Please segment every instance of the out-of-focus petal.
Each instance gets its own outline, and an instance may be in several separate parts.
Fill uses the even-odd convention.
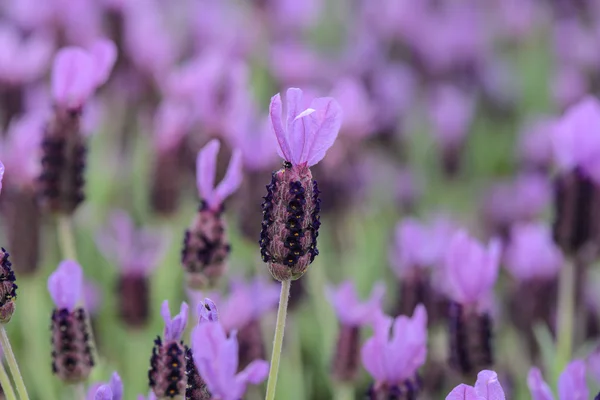
[[[202,198],[211,203],[214,196],[214,186],[216,171],[217,155],[220,148],[220,142],[214,138],[198,153],[196,167],[196,177],[199,194]]]
[[[242,154],[240,149],[236,149],[233,153],[225,175],[222,181],[216,186],[214,200],[217,203],[221,203],[234,192],[235,192],[242,182]]]
[[[281,95],[279,94],[273,96],[270,103],[269,112],[271,123],[271,128],[277,139],[278,145],[277,150],[280,157],[288,161],[292,162],[292,157],[290,149],[282,119],[282,108]]]
[[[64,260],[59,265],[56,271],[51,274],[48,279],[48,290],[55,304],[58,309],[66,309],[70,311],[74,310],[77,303],[80,299],[83,282],[83,273],[81,267],[77,262],[70,260]]]
[[[95,87],[95,70],[93,58],[85,50],[75,47],[68,47],[60,50],[57,54],[54,61],[52,73],[52,96],[55,102],[63,107],[70,108],[80,108],[92,93]]]
[[[307,117],[307,131],[305,136],[304,147],[300,160],[302,163],[307,162],[309,166],[315,165],[323,159],[328,149],[333,145],[341,127],[343,113],[339,104],[334,98],[316,98],[311,104],[311,108],[316,110]]]
[[[543,379],[541,372],[538,368],[533,367],[530,370],[527,377],[527,384],[529,388],[532,400],[554,400],[554,397],[550,388],[546,382]]]
[[[587,387],[586,376],[586,364],[581,360],[575,360],[570,362],[561,374],[558,381],[558,395],[560,399],[577,400],[589,400],[589,391]]]
[[[117,48],[113,41],[106,39],[99,39],[93,43],[90,49],[90,52],[94,62],[95,68],[95,82],[96,88],[106,82],[115,63],[117,58]]]
[[[488,370],[483,370],[478,373],[477,380],[474,387],[477,395],[482,397],[486,400],[505,400],[505,395],[503,390],[498,379],[498,376],[496,372]]]
[[[465,384],[461,384],[457,386],[447,395],[446,400],[480,400],[482,399],[478,396],[473,387]]]

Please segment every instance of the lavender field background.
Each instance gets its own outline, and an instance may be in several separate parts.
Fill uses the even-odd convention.
[[[496,370],[507,399],[532,399],[527,375],[537,366],[555,394],[562,369],[575,359],[586,369],[557,397],[561,400],[592,399],[600,390],[598,228],[600,137],[600,2],[581,0],[219,0],[1,0],[0,9],[0,159],[6,167],[0,196],[1,244],[11,256],[18,287],[15,313],[5,325],[30,398],[47,400],[81,398],[78,391],[52,373],[51,314],[56,307],[48,291],[48,278],[65,258],[71,228],[78,263],[84,272],[83,294],[99,356],[84,387],[109,379],[116,370],[124,383],[123,400],[149,394],[148,372],[155,338],[163,334],[162,302],[168,299],[172,314],[184,300],[191,307],[184,342],[198,321],[197,304],[206,297],[215,301],[225,330],[237,329],[240,344],[248,323],[258,327],[250,341],[269,362],[280,289],[260,255],[261,207],[272,172],[283,167],[269,112],[271,97],[290,88],[301,88],[306,98],[333,97],[343,114],[337,140],[311,172],[321,191],[318,255],[300,280],[293,281],[277,387],[276,399],[444,399],[458,383],[474,384],[480,369]],[[342,329],[336,309],[354,306],[332,298],[332,288],[350,280],[363,300],[383,286],[381,302],[373,300],[360,324],[360,345],[373,336],[373,323],[380,310],[391,316],[412,315],[417,303],[427,307],[427,361],[418,368],[418,395],[372,394],[382,381],[364,368],[359,346],[349,358],[358,361],[355,378],[340,380],[335,367]],[[457,301],[448,283],[462,266],[448,256],[458,231],[465,232],[484,247],[499,243],[498,275],[475,303],[474,313],[491,319],[492,364],[474,366],[467,372],[449,362],[454,353],[448,303]],[[229,253],[211,283],[191,289],[182,258],[185,231],[192,228],[202,199],[197,187],[196,155],[213,139],[220,140],[216,183],[222,180],[232,157],[241,153],[242,184],[222,202]],[[79,110],[77,136],[86,144],[84,200],[70,208],[50,204],[43,143],[60,110]],[[74,46],[91,57],[92,63],[57,67],[57,54]],[[465,272],[459,279],[478,287],[477,249],[464,254]],[[107,73],[81,95],[66,93],[85,79],[82,66]],[[114,43],[115,57],[95,58],[94,47],[100,43]],[[244,399],[263,399],[267,381],[248,387]],[[142,232],[127,243],[127,221]],[[569,177],[588,189],[570,186],[562,191],[559,184]],[[573,207],[565,200],[570,194],[584,200]],[[529,231],[529,237],[518,241],[519,229]]]

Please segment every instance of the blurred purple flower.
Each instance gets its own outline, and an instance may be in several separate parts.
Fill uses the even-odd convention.
[[[446,400],[505,400],[505,395],[501,386],[496,372],[489,370],[483,370],[478,373],[476,382],[474,387],[464,384],[460,384],[451,391],[446,398]]]
[[[7,23],[3,23],[0,27],[0,48],[2,48],[2,52],[0,52],[0,81],[7,85],[20,85],[31,82],[42,76],[49,66],[50,59],[54,44],[50,37],[46,35],[38,33],[34,33],[26,38],[20,37],[19,31]]]
[[[582,72],[589,71],[596,71],[600,62],[600,56],[596,50],[600,45],[600,41],[596,34],[592,29],[588,29],[578,18],[557,18],[552,25],[554,36],[554,46],[555,54],[560,64],[567,64],[579,68]]]
[[[440,254],[440,244],[430,232],[429,227],[413,218],[406,218],[396,225],[394,241],[389,254],[389,261],[398,277],[402,279],[414,273],[415,269],[424,268],[431,268],[438,261]]]
[[[433,125],[432,129],[432,133],[439,144],[444,147],[455,147],[461,144],[469,131],[475,111],[475,100],[472,95],[465,92],[452,85],[442,85],[434,88],[430,94],[429,103],[429,115]]]
[[[220,320],[218,311],[215,302],[209,298],[205,298],[204,301],[200,302],[197,307],[198,321],[198,325],[206,322],[219,322]]]
[[[583,99],[590,90],[590,86],[587,77],[584,72],[577,67],[571,65],[559,64],[556,67],[555,75],[551,81],[551,90],[553,99],[558,105],[559,109],[563,110]]]
[[[555,119],[550,117],[540,117],[525,125],[521,132],[519,143],[519,150],[520,158],[528,165],[539,167],[546,167],[550,165],[552,160],[552,142],[551,135],[556,123]]]
[[[374,323],[374,336],[367,340],[361,350],[361,355],[364,366],[378,383],[385,383],[389,385],[401,384],[408,379],[413,378],[417,371],[425,362],[427,353],[427,314],[424,305],[419,305],[415,308],[412,318],[405,316],[399,316],[395,320],[379,311]]]
[[[512,227],[509,244],[505,251],[504,257],[506,267],[515,278],[521,281],[533,279],[548,279],[556,276],[563,263],[563,257],[560,248],[554,243],[550,229],[545,225],[538,223],[521,223]]]
[[[103,28],[102,11],[100,6],[96,0],[80,0],[76,1],[66,0],[51,0],[55,3],[54,7],[53,24],[52,28],[60,30],[68,43],[87,47],[101,36]]]
[[[567,365],[559,377],[558,382],[558,398],[561,400],[585,400],[589,399],[589,392],[586,381],[586,366],[584,361],[580,360],[574,360]],[[533,400],[553,400],[554,397],[549,387],[544,380],[539,369],[534,367],[529,370],[527,382]]]
[[[235,131],[232,140],[233,144],[242,151],[242,156],[245,169],[252,171],[258,171],[267,169],[275,165],[278,158],[276,149],[277,145],[276,139],[272,133],[270,127],[270,121],[268,117],[264,117],[259,122],[255,116],[247,115],[246,126],[241,126],[239,130]]]
[[[293,0],[275,0],[269,2],[268,8],[271,19],[271,24],[275,25],[276,29],[284,31],[296,31],[308,28],[316,22],[319,17],[324,6],[322,0],[308,0],[300,2]]]
[[[83,293],[85,308],[87,312],[91,315],[95,315],[100,308],[102,299],[102,292],[100,287],[95,283],[89,280],[84,280],[83,287]]]
[[[287,40],[274,43],[270,46],[269,66],[271,73],[282,87],[307,85],[327,78],[330,73],[328,62],[322,55],[302,42],[294,40],[286,39]]]
[[[0,142],[0,154],[3,159],[13,185],[31,186],[35,183],[35,179],[39,176],[41,164],[40,165],[38,154],[46,116],[42,113],[36,111],[21,115],[19,118],[12,119],[5,135],[4,140]]]
[[[159,105],[155,113],[153,126],[154,128],[154,143],[157,150],[165,152],[171,150],[179,145],[191,127],[191,111],[188,106],[180,102],[165,98]]]
[[[247,384],[259,384],[265,379],[268,373],[269,365],[265,360],[257,360],[250,363],[243,371],[236,373],[238,366],[238,344],[235,330],[228,337],[222,325],[216,321],[199,323],[192,332],[192,351],[195,364],[200,374],[205,381],[208,388],[213,397],[225,400],[237,400],[245,394]]]
[[[589,96],[584,99],[566,111],[565,115],[559,120],[552,134],[552,140],[555,158],[560,169],[566,172],[578,167],[595,182],[600,183],[600,135],[598,135],[595,127],[600,125],[600,102],[594,97]]]
[[[350,326],[360,326],[372,323],[377,313],[380,309],[382,300],[385,293],[385,287],[382,283],[376,284],[373,288],[369,297],[366,301],[361,302],[356,291],[354,282],[350,281],[344,281],[336,288],[328,285],[325,289],[326,296],[332,305],[338,318],[343,325]]]
[[[54,60],[52,74],[52,96],[57,105],[70,109],[78,109],[85,103],[97,88],[105,82],[116,59],[116,51],[114,43],[104,39],[100,39],[93,44],[90,52],[78,47],[67,47],[60,49]]]
[[[83,272],[80,266],[77,262],[70,260],[64,260],[59,264],[57,269],[48,277],[48,290],[52,299],[55,304],[57,309],[67,309],[70,313],[74,310],[79,300],[81,299],[83,283]]]
[[[217,156],[220,148],[220,142],[214,138],[199,152],[197,157],[196,172],[197,187],[201,199],[203,199],[211,209],[217,210],[225,199],[237,190],[242,180],[242,155],[239,149],[234,150],[225,176],[221,182],[215,187],[215,183]]]
[[[162,303],[161,310],[161,315],[165,321],[164,336],[165,342],[174,341],[179,341],[184,333],[187,324],[188,314],[188,304],[183,301],[180,307],[180,312],[172,319],[170,313],[168,300],[166,300]]]
[[[375,116],[374,121],[379,129],[387,129],[396,127],[400,119],[405,117],[413,103],[417,85],[415,74],[408,66],[398,63],[386,63],[375,70],[371,79],[370,88],[375,106]]]
[[[96,243],[101,252],[108,258],[116,264],[122,274],[131,274],[145,276],[152,272],[158,265],[167,247],[165,238],[159,231],[149,228],[137,229],[127,212],[123,210],[113,210],[109,216],[107,225],[96,234]]]
[[[345,77],[338,80],[331,93],[332,98],[339,99],[339,103],[345,117],[340,128],[340,132],[344,135],[358,139],[361,139],[374,133],[375,118],[375,110],[370,101],[369,96],[365,87],[359,80],[352,77]]]
[[[333,144],[338,134],[342,121],[342,111],[337,101],[330,97],[317,98],[311,101],[309,108],[303,106],[303,91],[296,88],[289,88],[286,93],[287,111],[286,123],[285,128],[282,119],[282,105],[280,93],[272,97],[269,109],[273,131],[278,140],[278,155],[293,165],[304,165],[311,166],[316,164],[323,159],[327,151]]]
[[[123,396],[123,384],[121,379],[118,373],[114,372],[111,377],[110,381],[107,383],[102,382],[94,384],[88,389],[86,400],[122,400]]]
[[[463,305],[477,304],[488,296],[492,290],[498,275],[501,248],[498,240],[492,240],[486,249],[466,232],[461,230],[455,233],[449,243],[446,251],[444,260],[446,277],[448,285],[449,295],[453,300]]]

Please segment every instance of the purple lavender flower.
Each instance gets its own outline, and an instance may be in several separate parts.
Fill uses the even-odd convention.
[[[555,245],[549,228],[542,224],[519,224],[512,227],[509,244],[505,251],[504,257],[506,266],[513,276],[521,281],[525,281],[535,279],[550,279],[556,276],[563,262],[563,258],[561,250]]]
[[[85,310],[77,305],[82,300],[83,273],[79,264],[71,260],[65,260],[60,263],[56,271],[52,273],[48,279],[48,289],[51,297],[56,306],[52,315],[52,327],[53,361],[52,365],[53,371],[59,378],[68,383],[77,383],[85,380],[89,375],[94,364],[89,339]]]
[[[150,228],[136,229],[129,215],[124,210],[115,210],[109,216],[107,225],[97,233],[96,238],[97,246],[105,256],[116,264],[120,271],[117,289],[120,300],[119,303],[121,316],[126,323],[132,326],[139,326],[144,324],[149,316],[149,284],[148,277],[157,266],[167,247],[163,235],[159,232]]]
[[[201,200],[201,205],[198,213],[185,233],[181,261],[187,273],[188,286],[200,289],[213,284],[222,274],[226,266],[225,262],[231,247],[227,240],[225,222],[222,217],[223,207],[223,201],[238,188],[242,180],[241,163],[241,154],[240,150],[235,150],[224,178],[216,187],[214,183],[216,172],[217,153],[220,147],[219,141],[213,139],[199,152],[197,160],[197,185]]]
[[[0,56],[0,82],[8,86],[17,86],[32,82],[43,75],[49,64],[51,54],[54,44],[49,36],[36,32],[26,38],[21,37],[18,30],[9,24],[5,23],[0,28],[0,46],[3,50]]]
[[[338,80],[331,93],[331,97],[338,99],[345,117],[340,129],[341,134],[351,139],[359,140],[374,133],[375,118],[375,107],[370,103],[369,95],[365,86],[357,79],[353,77],[345,77]]]
[[[548,117],[539,117],[524,126],[521,132],[519,142],[519,152],[520,158],[523,164],[531,169],[544,171],[548,169],[552,161],[552,141],[551,136],[556,122],[554,118]]]
[[[337,380],[350,382],[354,380],[358,372],[360,355],[360,328],[364,325],[372,323],[377,312],[380,308],[385,289],[384,284],[377,284],[373,289],[369,298],[364,302],[360,302],[353,282],[345,281],[336,288],[326,286],[326,294],[329,301],[332,305],[340,322],[340,328],[336,347],[333,357],[332,373]]]
[[[163,338],[157,337],[152,352],[152,356],[150,360],[150,369],[148,373],[149,385],[159,398],[180,396],[185,394],[187,384],[186,365],[186,358],[187,350],[181,339],[187,325],[188,313],[188,306],[184,301],[181,305],[179,314],[172,318],[169,309],[169,305],[166,299],[161,306],[161,314],[165,322]]]
[[[342,113],[339,105],[333,98],[315,98],[308,107],[300,89],[292,88],[287,90],[287,114],[285,128],[282,119],[282,97],[278,94],[271,99],[270,112],[272,127],[278,142],[278,154],[285,160],[283,168],[273,174],[271,183],[267,187],[267,194],[262,205],[263,211],[263,221],[260,241],[261,255],[264,262],[268,263],[269,269],[274,278],[281,281],[300,278],[305,272],[318,253],[316,246],[318,231],[320,225],[319,214],[320,209],[319,190],[309,168],[322,160],[326,152],[334,143],[342,123]]]
[[[192,352],[195,365],[200,375],[204,380],[213,398],[219,398],[223,400],[237,400],[243,396],[249,383],[254,384],[259,384],[267,377],[269,367],[267,362],[263,360],[256,360],[250,363],[245,369],[238,373],[238,343],[235,330],[228,337],[223,327],[218,321],[201,321],[194,329],[192,333]]]
[[[374,323],[374,336],[367,340],[362,348],[361,353],[363,363],[368,372],[374,377],[375,383],[371,390],[371,398],[375,399],[384,394],[390,395],[403,393],[414,396],[419,392],[417,370],[425,363],[427,352],[427,313],[424,306],[420,305],[415,308],[412,318],[405,316],[399,316],[395,320],[379,312]]]
[[[123,396],[123,384],[121,379],[117,372],[114,372],[111,377],[110,381],[107,383],[102,382],[92,385],[88,390],[86,400],[122,400]]]
[[[587,387],[586,376],[586,366],[584,361],[580,360],[574,360],[567,365],[559,377],[558,384],[558,398],[561,400],[585,400],[589,399],[589,391]],[[527,382],[533,400],[554,400],[554,397],[549,387],[543,379],[541,372],[538,368],[533,367],[529,372]]]
[[[483,370],[478,373],[476,382],[474,387],[464,384],[460,384],[451,391],[446,398],[446,400],[505,400],[505,395],[497,376],[496,372],[488,370]]]

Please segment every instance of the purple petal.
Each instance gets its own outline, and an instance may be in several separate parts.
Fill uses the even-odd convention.
[[[478,373],[477,380],[475,384],[475,390],[477,394],[482,397],[486,400],[504,400],[505,396],[504,392],[501,386],[496,372],[488,370],[484,370]]]
[[[168,301],[164,301],[162,306],[161,313],[165,321],[165,330],[164,335],[165,341],[176,340],[180,340],[181,337],[186,328],[188,316],[188,306],[186,302],[182,302],[179,313],[171,321],[170,317],[170,313],[168,307]]]
[[[75,47],[68,47],[60,50],[55,58],[52,73],[52,94],[54,101],[62,107],[71,108],[80,108],[92,93],[95,87],[95,73],[94,62],[91,56],[85,50]]]
[[[95,400],[96,393],[100,387],[101,387],[106,384],[102,382],[98,382],[90,385],[88,388],[86,396],[86,400]]]
[[[558,394],[560,399],[577,400],[585,400],[589,399],[589,391],[587,387],[586,376],[586,364],[581,360],[575,360],[568,364],[564,371],[561,374],[558,381]]]
[[[4,176],[5,168],[4,164],[1,161],[0,163],[0,191],[2,190],[3,176]]]
[[[197,156],[196,173],[197,185],[200,197],[205,200],[210,204],[214,202],[215,193],[214,193],[217,157],[220,147],[220,143],[217,139],[213,139],[201,149]]]
[[[58,309],[66,309],[70,311],[74,310],[77,303],[80,299],[83,282],[83,273],[81,267],[77,262],[70,260],[64,260],[59,265],[56,271],[51,274],[48,279],[48,290],[55,304]]]
[[[238,378],[245,381],[256,385],[259,384],[265,380],[269,372],[269,363],[264,360],[255,360],[250,363],[245,369],[238,374]]]
[[[176,147],[188,132],[191,122],[191,112],[188,106],[176,101],[170,99],[166,99],[161,102],[154,116],[153,124],[154,130],[154,141],[155,145],[159,151],[167,151]]]
[[[203,303],[201,302],[199,303],[197,312],[199,316],[199,323],[204,322],[216,322],[219,320],[218,311],[216,306],[214,302],[210,299],[206,298]]]
[[[529,388],[532,400],[553,400],[554,397],[550,388],[547,384],[543,379],[541,372],[538,368],[533,367],[530,370],[527,377],[527,384]]]
[[[95,395],[94,400],[113,400],[113,394],[111,388],[107,385],[103,385],[96,391]]]
[[[446,400],[481,400],[475,391],[474,387],[464,384],[460,384],[451,391],[446,398]]]
[[[111,398],[114,400],[122,400],[123,396],[123,384],[121,379],[117,372],[114,372],[111,377],[110,381],[110,385],[112,392],[113,397]]]
[[[302,90],[295,88],[289,88],[286,93],[287,116],[286,119],[286,137],[290,148],[293,164],[301,164],[301,156],[304,146],[306,131],[305,109],[302,104],[303,94]]]
[[[277,150],[279,155],[284,159],[291,162],[292,161],[292,157],[288,141],[286,135],[282,120],[282,103],[280,94],[273,96],[270,103],[269,112],[271,123],[271,127],[276,137],[278,144]]]
[[[333,144],[338,135],[342,120],[342,111],[340,105],[333,98],[317,98],[311,104],[311,108],[317,110],[307,117],[307,131],[305,135],[305,140],[301,158],[302,163],[307,162],[309,167],[314,165],[323,159],[327,151]]]
[[[241,150],[237,149],[234,151],[225,176],[215,189],[214,201],[219,204],[223,202],[230,195],[237,190],[242,181],[242,155]],[[215,207],[217,204],[211,206]]]
[[[97,88],[106,82],[115,63],[117,56],[117,47],[111,40],[105,39],[99,39],[93,43],[90,52],[94,62],[95,68],[95,83]]]

